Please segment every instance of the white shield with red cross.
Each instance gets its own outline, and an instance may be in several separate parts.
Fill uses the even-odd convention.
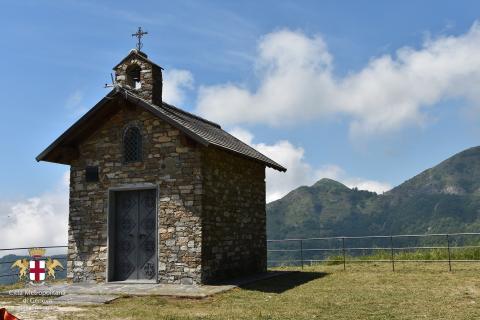
[[[37,282],[44,281],[45,279],[45,270],[46,272],[45,265],[45,260],[31,260],[29,263],[29,276],[31,281]]]

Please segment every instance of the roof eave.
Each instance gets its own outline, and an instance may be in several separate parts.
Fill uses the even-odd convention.
[[[212,143],[201,136],[165,114],[156,106],[144,100],[125,89],[119,86],[115,86],[115,88],[110,92],[83,116],[69,128],[35,158],[37,162],[43,161],[67,164],[64,160],[62,163],[61,158],[51,158],[53,151],[60,146],[63,141],[99,110],[107,102],[111,100],[116,96],[120,94],[126,100],[145,109],[169,124],[178,129],[193,140],[204,146],[209,146],[210,144],[216,147],[233,153],[248,159],[261,163],[267,167],[274,169],[281,172],[285,172],[288,170],[274,161],[263,155],[268,161],[249,156],[236,150],[228,148],[224,146]]]
[[[286,168],[280,165],[276,166],[268,164],[265,165],[270,168],[271,168],[280,172],[286,172],[287,170]]]
[[[224,150],[224,151],[231,152],[243,158],[248,159],[252,161],[260,163],[268,167],[281,172],[285,172],[288,170],[287,169],[279,164],[275,163],[274,161],[270,159],[272,163],[246,155],[245,154],[229,148],[219,145],[215,144],[211,144],[217,148]]]
[[[43,151],[35,158],[37,162],[44,161],[50,162],[46,159],[53,149],[55,149],[62,141],[67,136],[74,130],[78,127],[96,111],[100,108],[107,102],[113,98],[118,92],[116,89],[113,89],[101,100],[85,114],[71,126],[62,134],[55,140]]]
[[[177,128],[192,139],[202,145],[207,146],[210,144],[208,141],[189,129],[184,127],[172,119],[166,116],[153,106],[140,98],[133,95],[123,88],[117,86],[91,109],[61,135],[43,151],[35,158],[37,162],[41,161],[52,162],[48,157],[55,148],[59,146],[66,137],[86,121],[93,113],[99,109],[108,101],[114,98],[115,95],[121,94],[126,100],[142,107],[145,109],[171,125]]]

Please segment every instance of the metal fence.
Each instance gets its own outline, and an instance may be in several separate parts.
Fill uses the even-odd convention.
[[[0,284],[5,283],[3,284],[15,282],[18,278],[18,274],[14,273],[11,266],[19,259],[28,258],[28,249],[38,248],[47,249],[57,251],[64,251],[65,253],[59,253],[46,255],[46,257],[51,257],[56,259],[60,261],[64,266],[64,270],[60,271],[58,278],[61,278],[66,275],[66,253],[67,246],[37,246],[33,247],[6,248],[0,248]],[[4,258],[8,258],[5,261]]]
[[[394,272],[396,263],[423,262],[448,263],[448,270],[452,271],[452,262],[480,262],[480,233],[453,233],[449,234],[435,234],[375,236],[331,237],[271,240],[267,240],[268,263],[270,267],[275,266],[299,266],[303,268],[305,264],[321,263],[342,264],[345,271],[348,263],[365,263],[370,262],[389,263]],[[412,255],[415,258],[407,258]],[[417,253],[417,257],[412,253]]]
[[[395,265],[399,263],[420,262],[432,262],[448,264],[448,270],[452,271],[452,262],[480,262],[480,233],[453,233],[449,234],[394,235],[386,236],[358,236],[328,237],[293,239],[273,240],[267,240],[268,266],[299,266],[303,268],[305,264],[320,263],[331,263],[342,264],[345,270],[348,263],[380,262],[391,264],[392,271],[395,271]],[[10,248],[0,248],[0,284],[7,282],[9,277],[13,282],[19,276],[11,271],[11,266],[18,258],[28,258],[28,249],[39,248],[54,250],[62,249],[66,253],[67,246],[36,246],[34,247]],[[434,251],[436,255],[427,259],[405,259],[402,253],[423,252],[426,251]],[[66,265],[66,254],[56,254],[47,256],[54,257]],[[10,259],[3,260],[10,254],[16,254]],[[381,256],[383,259],[375,259],[374,256]]]

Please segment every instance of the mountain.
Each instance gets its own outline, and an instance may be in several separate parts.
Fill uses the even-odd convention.
[[[329,179],[322,179],[310,187],[302,186],[292,191],[281,199],[267,204],[267,231],[269,239],[300,238],[306,237],[371,235],[439,233],[469,231],[473,232],[480,230],[480,147],[474,147],[461,152],[440,163],[436,166],[421,173],[389,191],[381,195],[371,192],[351,189],[336,181]]]
[[[480,159],[480,147],[474,147],[461,152],[442,162],[436,166],[423,172],[411,179],[396,187],[389,192],[391,194],[403,195],[426,194],[441,194],[464,195],[480,195]]]

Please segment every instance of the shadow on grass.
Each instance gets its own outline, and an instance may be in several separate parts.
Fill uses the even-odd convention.
[[[282,293],[289,290],[297,287],[314,280],[322,278],[328,275],[328,273],[318,272],[302,272],[294,271],[296,272],[286,271],[275,271],[275,275],[270,278],[249,283],[244,285],[240,285],[239,287],[246,290],[258,291],[262,292],[271,293]]]

